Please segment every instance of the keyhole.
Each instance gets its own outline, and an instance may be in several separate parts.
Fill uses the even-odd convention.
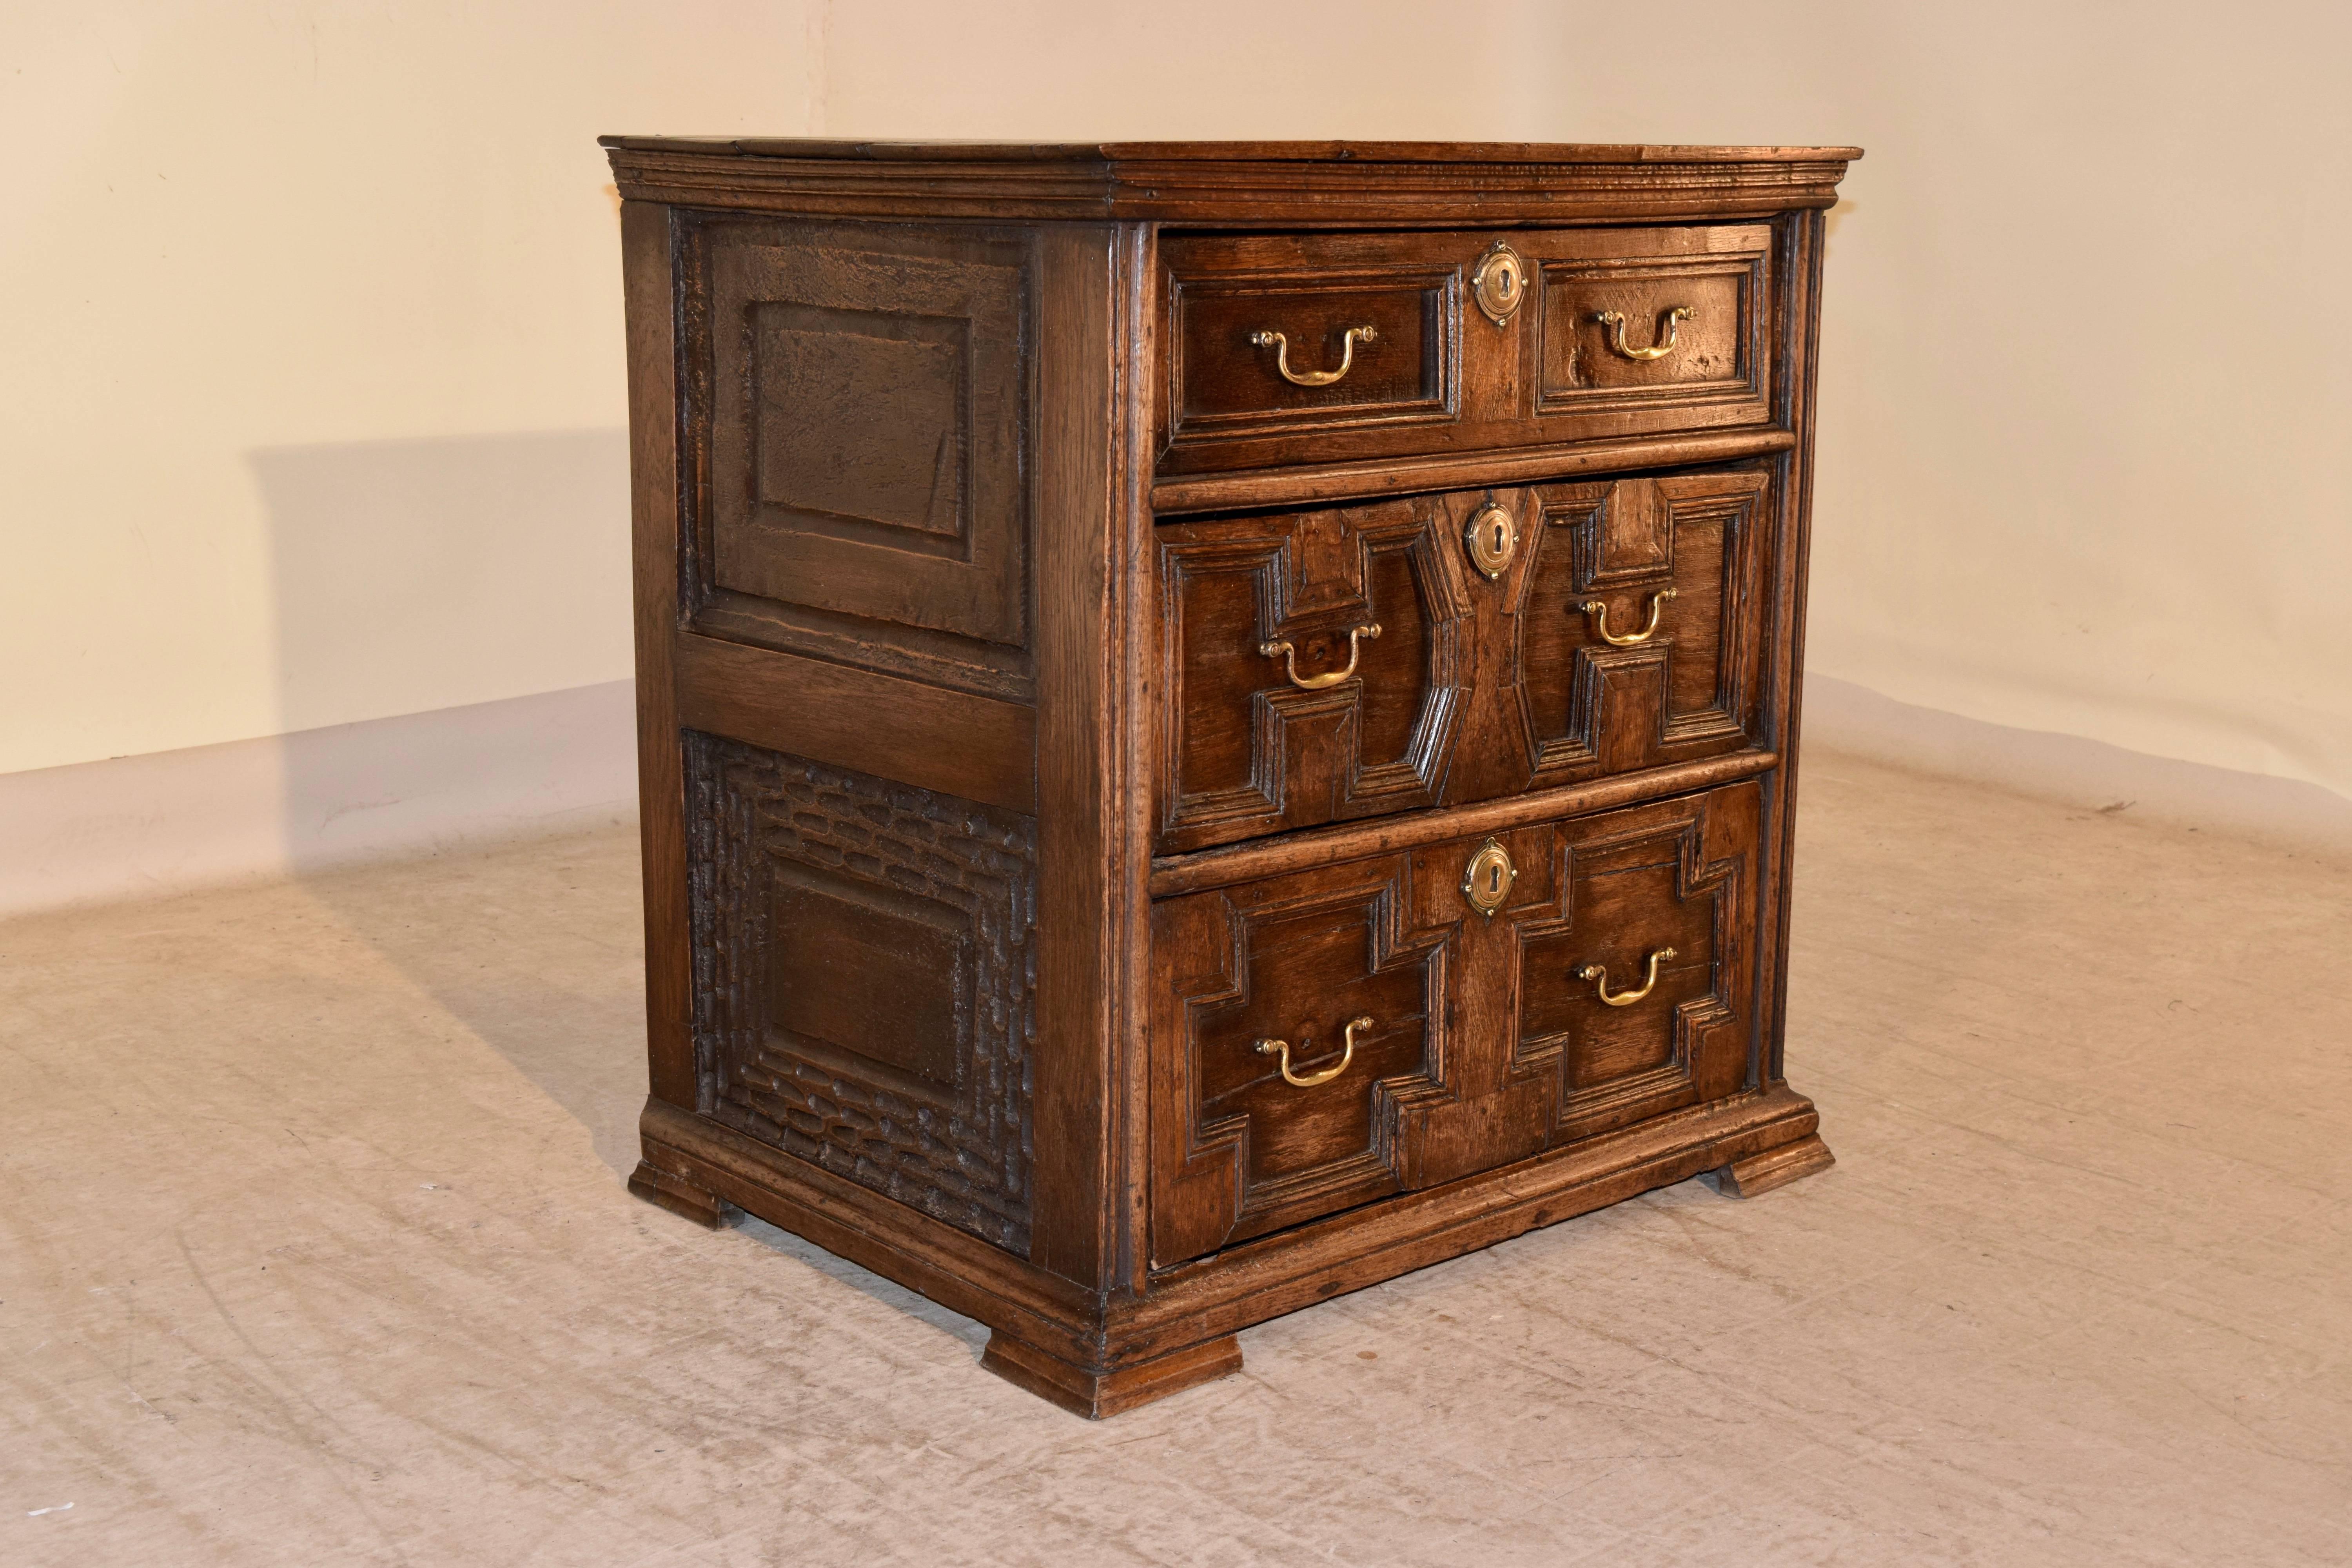
[[[1494,522],[1493,549],[1496,553],[1499,554],[1503,549],[1506,542],[1506,530],[1502,521],[1498,519]]]
[[[1501,871],[1499,866],[1489,866],[1489,893],[1499,893],[1501,883]]]

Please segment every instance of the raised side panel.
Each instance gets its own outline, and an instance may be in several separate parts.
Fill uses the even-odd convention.
[[[686,319],[689,388],[687,442],[697,477],[690,590],[695,630],[997,695],[1027,696],[1032,606],[1028,452],[1037,268],[1031,242],[1021,233],[969,226],[787,223],[707,218],[688,231]]]
[[[688,743],[688,813],[696,963],[695,1032],[703,1113],[766,1145],[820,1166],[1017,1253],[1027,1249],[1030,1224],[1038,837],[1034,817],[698,733]]]

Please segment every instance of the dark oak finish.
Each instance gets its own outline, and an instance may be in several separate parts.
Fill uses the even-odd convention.
[[[1789,830],[1822,218],[1852,150],[1235,142],[1029,147],[607,138],[625,202],[651,1075],[635,1192],[705,1225],[747,1208],[991,1325],[986,1367],[1081,1415],[1102,1416],[1235,1370],[1249,1324],[1695,1173],[1752,1194],[1828,1165],[1812,1108],[1780,1079]]]
[[[1771,356],[1765,332],[1772,233],[1766,225],[1648,229],[1457,231],[1426,235],[1202,236],[1163,243],[1160,309],[1166,352],[1157,386],[1161,475],[1372,457],[1560,444],[1570,440],[1768,424]],[[1507,247],[1527,272],[1521,302],[1496,321],[1474,302],[1476,268],[1496,246]],[[1611,311],[1629,319],[1622,332],[1599,319]],[[1255,340],[1280,331],[1280,352]]]
[[[1769,556],[1768,475],[1753,468],[1591,484],[1463,492],[1242,520],[1164,525],[1158,530],[1162,686],[1167,719],[1158,845],[1163,854],[1364,816],[1557,786],[1593,775],[1684,762],[1760,741],[1761,563]],[[1465,542],[1475,531],[1504,541],[1508,559],[1481,568]]]
[[[1454,1179],[1754,1085],[1748,1082],[1758,788],[1747,783],[1699,796],[1451,841],[1167,900],[1155,906],[1153,1263],[1162,1267],[1359,1203]],[[1491,844],[1507,855],[1513,879],[1491,915],[1466,909],[1462,889],[1472,858]],[[1671,950],[1639,1002],[1606,1005],[1582,967],[1601,963],[1630,992],[1650,952]],[[1281,1069],[1261,1046],[1282,1041]]]

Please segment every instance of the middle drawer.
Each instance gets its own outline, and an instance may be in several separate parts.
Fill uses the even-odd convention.
[[[1727,752],[1760,742],[1760,661],[1772,485],[1765,468],[1755,468],[1457,493],[1158,527],[1161,745],[1156,799],[1160,852],[1182,852],[1273,832],[1402,810],[1474,801]]]

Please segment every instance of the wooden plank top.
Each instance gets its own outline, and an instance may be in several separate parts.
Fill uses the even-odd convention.
[[[1166,161],[1621,164],[1853,162],[1864,155],[1860,148],[1839,146],[1742,146],[1369,141],[1176,141],[1044,143],[968,141],[901,142],[823,139],[605,135],[598,140],[607,148],[814,159],[1105,163]]]
[[[1745,217],[1834,205],[1836,184],[1861,151],[1851,147],[1756,147],[1434,142],[1160,142],[1055,143],[634,136],[602,137],[624,197],[683,205],[757,210],[809,216],[1142,220],[1204,226],[1425,226],[1682,221]]]

